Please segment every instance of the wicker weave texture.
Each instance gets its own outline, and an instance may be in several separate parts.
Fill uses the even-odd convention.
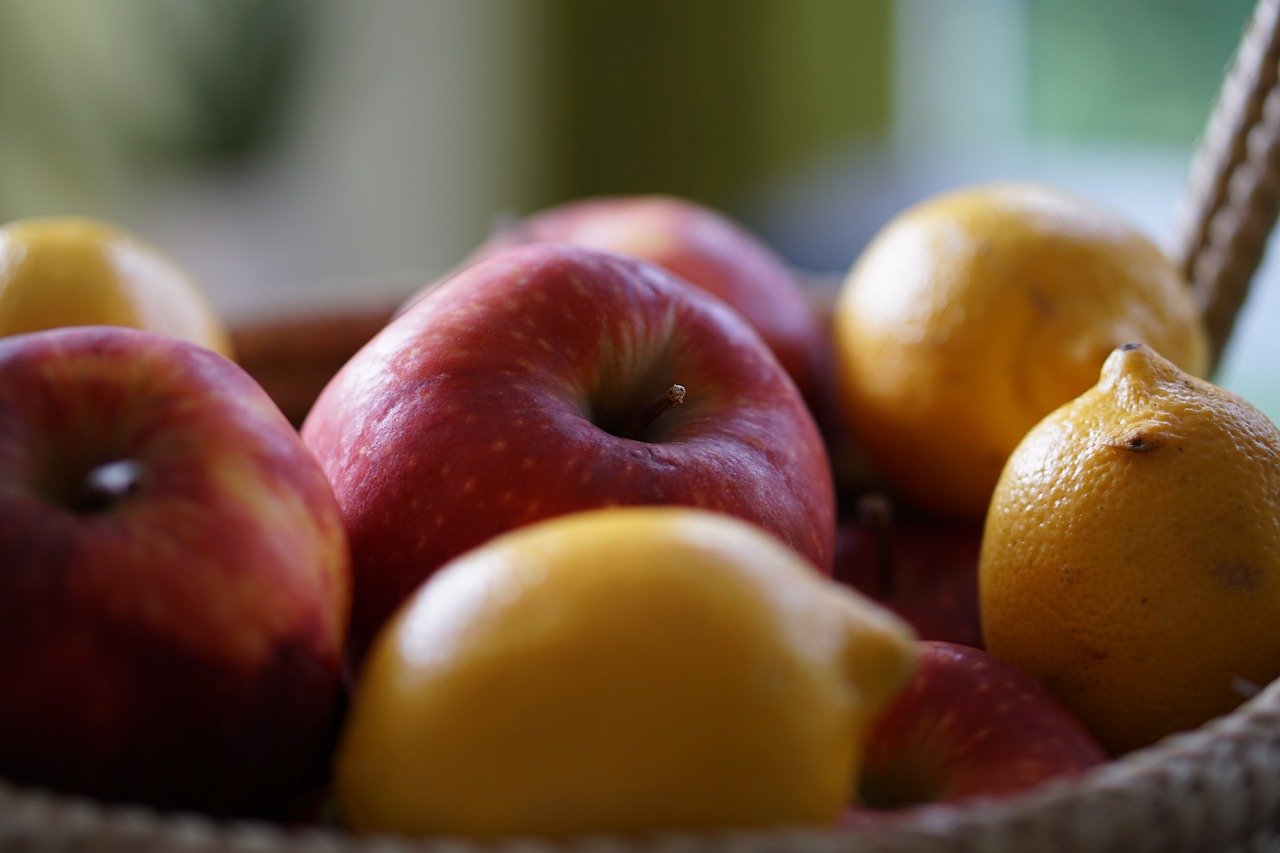
[[[4,853],[113,853],[117,851],[265,853],[656,853],[887,853],[891,851],[983,851],[987,853],[1033,853],[1037,851],[1106,851],[1167,853],[1273,849],[1280,834],[1280,686],[1277,682],[1235,712],[1192,732],[1177,735],[1077,778],[979,807],[931,806],[915,811],[898,823],[870,830],[834,832],[803,830],[663,836],[643,839],[593,838],[562,845],[521,839],[485,847],[455,840],[418,840],[352,837],[335,830],[288,830],[265,824],[228,824],[194,816],[165,816],[143,809],[113,807],[0,785],[0,850]]]
[[[1280,210],[1280,43],[1280,2],[1262,0],[1257,6],[1207,122],[1203,138],[1190,166],[1180,213],[1180,224],[1173,252],[1207,319],[1214,364],[1220,360],[1260,264]]]

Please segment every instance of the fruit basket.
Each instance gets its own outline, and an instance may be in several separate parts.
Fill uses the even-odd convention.
[[[865,828],[837,830],[796,829],[704,835],[674,834],[642,839],[598,837],[561,845],[535,840],[507,841],[500,848],[525,853],[560,853],[569,849],[599,853],[707,853],[956,850],[1280,850],[1280,681],[1261,690],[1231,714],[1071,778],[1046,784],[1027,793],[962,806],[934,805],[915,810],[906,819]],[[1176,257],[1207,316],[1215,359],[1228,339],[1280,210],[1280,3],[1263,1],[1258,7],[1223,86],[1188,177]],[[452,839],[414,840],[352,836],[336,828],[222,820],[194,814],[170,814],[139,807],[116,806],[0,782],[0,851],[253,851],[257,853],[389,851],[452,853],[484,847]],[[355,310],[282,316],[240,326],[233,331],[240,360],[295,424],[300,422],[320,389],[334,372],[391,317],[397,306],[378,303]]]

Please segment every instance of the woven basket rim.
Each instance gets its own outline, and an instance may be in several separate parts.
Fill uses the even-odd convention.
[[[596,853],[664,853],[674,847],[685,853],[747,853],[764,850],[809,853],[839,850],[951,850],[961,841],[983,850],[1026,850],[1048,843],[1055,849],[1088,850],[1131,843],[1139,848],[1167,851],[1203,849],[1207,843],[1219,850],[1259,833],[1280,833],[1280,682],[1279,678],[1230,713],[1069,778],[1060,778],[1019,793],[975,802],[920,806],[880,825],[852,828],[792,827],[656,834],[642,837],[594,836],[558,842],[541,839],[511,839],[487,843],[444,837],[414,838],[355,834],[337,826],[287,826],[254,819],[219,819],[188,812],[164,812],[144,806],[108,803],[14,784],[0,777],[0,850],[117,849],[123,843],[130,849],[177,850],[212,847],[222,850],[267,853],[319,849],[339,853],[394,849],[412,853],[453,853],[518,849],[523,853],[563,853],[588,849]]]

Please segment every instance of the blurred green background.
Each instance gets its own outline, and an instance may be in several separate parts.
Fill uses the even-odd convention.
[[[942,189],[994,178],[1045,180],[1111,206],[1162,241],[1169,238],[1190,155],[1254,3],[1242,0],[647,0],[0,0],[0,220],[68,211],[103,216],[136,228],[186,262],[231,317],[308,302],[396,296],[457,262],[501,219],[581,195],[670,191],[717,206],[754,228],[799,267],[843,271],[876,229],[901,208]],[[1266,331],[1280,316],[1280,294],[1265,267],[1219,376],[1278,417],[1280,388],[1269,366],[1280,362],[1280,345]]]

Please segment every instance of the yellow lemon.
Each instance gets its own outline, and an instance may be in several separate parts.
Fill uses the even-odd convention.
[[[1280,432],[1268,418],[1237,395],[1190,376],[1146,346],[1130,344],[1110,354],[1095,387],[1052,413],[1032,429],[1012,454],[998,482],[986,522],[980,560],[980,605],[986,645],[991,652],[1021,667],[1051,688],[1112,751],[1125,752],[1232,710],[1253,691],[1280,675]]]
[[[519,835],[564,836],[789,824],[831,824],[852,794],[868,720],[901,689],[915,660],[908,629],[896,617],[815,573],[806,561],[763,532],[739,520],[688,508],[614,508],[563,516],[510,532],[459,558],[431,578],[382,630],[362,671],[336,758],[336,791],[342,816],[355,830],[490,838]]]
[[[1051,189],[1029,184],[991,184],[929,198],[888,223],[860,255],[840,289],[833,315],[841,405],[847,426],[891,489],[919,507],[952,517],[982,518],[1003,463],[1024,433],[1048,412],[1091,387],[1108,352],[1126,341],[1146,342],[1194,375],[1208,371],[1208,346],[1202,316],[1174,265],[1151,241],[1120,219],[1088,203]]]
[[[181,338],[232,357],[232,346],[225,327],[198,284],[177,263],[137,236],[103,221],[70,217],[19,219],[0,228],[0,336],[67,326],[92,325],[126,326]]]

